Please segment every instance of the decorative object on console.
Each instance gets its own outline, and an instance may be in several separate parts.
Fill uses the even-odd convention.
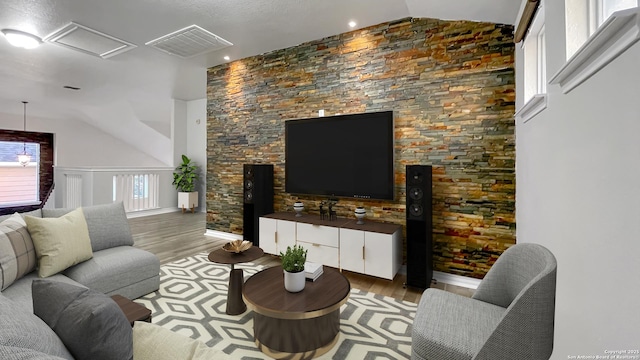
[[[235,253],[240,253],[245,251],[252,247],[253,245],[250,241],[242,240],[235,240],[230,242],[223,245],[223,249],[228,252]]]
[[[321,220],[324,220],[327,215],[327,211],[324,207],[327,205],[325,201],[321,201],[319,208],[319,211]]]
[[[366,210],[362,207],[357,207],[354,212],[355,217],[358,219],[356,223],[360,225],[363,224],[364,224],[364,222],[363,220],[366,214]]]
[[[305,285],[305,266],[307,255],[307,250],[298,245],[294,245],[293,247],[289,246],[285,253],[280,253],[284,275],[284,285],[286,290],[290,292],[299,292],[303,290]]]
[[[183,213],[189,208],[193,214],[198,204],[198,193],[196,190],[196,185],[199,180],[199,176],[200,168],[185,155],[182,155],[182,164],[175,168],[175,172],[173,174],[173,180],[172,184],[175,185],[178,192],[178,207],[181,208]]]
[[[336,205],[337,201],[333,200],[329,200],[328,203],[328,212],[329,220],[337,220],[337,212],[332,208]]]
[[[304,210],[304,206],[302,202],[298,201],[296,201],[293,206],[293,208],[296,213],[295,217],[301,217],[302,215],[302,211]]]

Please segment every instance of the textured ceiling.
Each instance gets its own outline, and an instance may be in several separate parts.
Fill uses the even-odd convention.
[[[29,114],[54,119],[70,118],[87,122],[126,141],[136,142],[138,126],[130,123],[169,123],[171,119],[171,99],[193,100],[206,97],[206,68],[222,63],[225,55],[234,60],[349,31],[348,22],[354,20],[360,28],[410,16],[458,20],[484,21],[514,24],[520,5],[520,0],[326,0],[309,1],[287,0],[256,1],[252,0],[194,0],[186,2],[171,0],[1,0],[0,5],[0,27],[26,31],[44,38],[72,21],[138,46],[126,52],[105,60],[46,42],[37,49],[27,50],[12,47],[4,39],[0,40],[0,116],[22,114],[22,100],[29,101]],[[233,43],[231,47],[185,59],[164,53],[143,44],[193,24],[197,25]],[[80,92],[64,89],[65,85],[80,87]]]

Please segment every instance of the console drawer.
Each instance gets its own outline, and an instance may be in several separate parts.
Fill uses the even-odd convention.
[[[298,244],[307,250],[307,261],[318,263],[329,266],[337,268],[339,267],[339,250],[337,247],[333,247],[321,245],[316,243],[298,242]]]
[[[337,248],[339,247],[339,228],[335,227],[320,225],[315,225],[304,223],[297,223],[297,231],[296,240],[299,242],[303,242],[307,243],[327,246]]]

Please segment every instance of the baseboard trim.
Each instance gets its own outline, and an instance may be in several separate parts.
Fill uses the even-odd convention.
[[[161,208],[148,210],[144,210],[126,213],[127,219],[149,216],[163,214],[181,211],[179,208],[175,208],[171,207],[173,208]]]
[[[207,229],[204,235],[219,238],[226,240],[232,241],[233,240],[241,240],[243,239],[242,235],[229,233],[215,230]]]
[[[433,279],[439,282],[451,285],[463,287],[471,289],[477,289],[481,281],[480,279],[473,278],[452,274],[442,272],[438,271],[433,271]]]

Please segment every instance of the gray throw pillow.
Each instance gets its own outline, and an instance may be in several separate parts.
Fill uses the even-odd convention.
[[[76,359],[109,360],[131,360],[133,356],[133,342],[131,325],[116,303],[110,297],[90,289],[78,287],[74,285],[48,280],[34,280],[32,285],[33,303],[34,313],[51,327]]]
[[[97,205],[85,207],[82,208],[87,224],[91,241],[92,248],[94,252],[104,249],[120,246],[132,246],[134,243],[131,233],[124,206],[122,202],[116,202],[116,203]],[[42,209],[43,218],[58,217],[63,216],[74,209]]]

